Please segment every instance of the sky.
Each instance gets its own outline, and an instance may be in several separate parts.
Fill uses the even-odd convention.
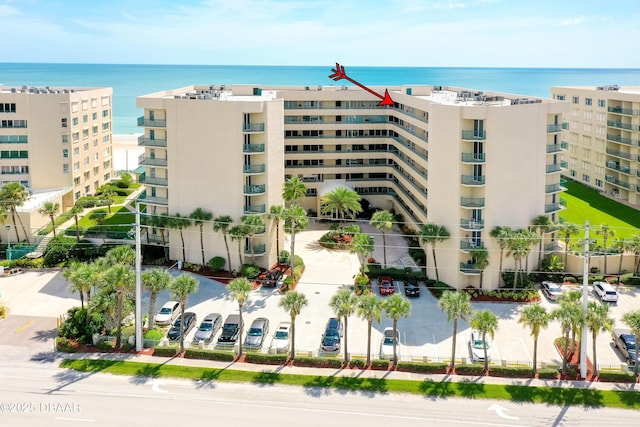
[[[0,0],[0,27],[3,33],[0,62],[244,65],[321,65],[338,62],[357,66],[515,67],[640,68],[640,56],[636,50],[640,34],[640,2],[636,0],[186,0],[108,0],[99,2],[83,0]]]

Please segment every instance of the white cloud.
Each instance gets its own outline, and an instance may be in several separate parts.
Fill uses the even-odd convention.
[[[20,15],[20,11],[14,7],[10,6],[6,4],[0,4],[0,17],[8,17],[13,16]]]
[[[585,22],[586,18],[584,16],[580,16],[582,17],[571,18],[560,21],[559,25],[564,26],[575,26]]]

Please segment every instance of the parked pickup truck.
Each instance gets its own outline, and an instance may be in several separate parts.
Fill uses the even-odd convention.
[[[614,329],[612,336],[614,346],[616,347],[621,354],[626,360],[629,366],[634,366],[636,362],[640,360],[640,357],[638,356],[635,337],[629,330]]]

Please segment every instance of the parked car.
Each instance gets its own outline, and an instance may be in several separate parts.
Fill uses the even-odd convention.
[[[245,347],[250,348],[258,349],[262,347],[264,341],[264,337],[267,335],[269,328],[269,321],[265,318],[261,317],[254,320],[251,325],[247,333],[244,344]]]
[[[181,303],[178,301],[168,301],[161,308],[156,315],[154,320],[157,325],[167,325],[171,324],[176,317],[181,313]]]
[[[420,295],[420,289],[418,284],[415,280],[409,279],[405,279],[404,282],[404,287],[405,295],[408,297],[419,297]]]
[[[618,299],[618,293],[609,283],[597,281],[593,283],[593,291],[602,301],[606,302],[610,302],[617,303]]]
[[[380,346],[380,359],[387,360],[393,359],[393,352],[394,340],[396,344],[396,351],[398,350],[399,338],[399,331],[395,330],[395,341],[394,338],[394,331],[392,327],[388,327],[383,330],[383,335]]]
[[[274,353],[285,353],[289,351],[290,345],[291,323],[287,322],[281,322],[276,329],[275,333],[273,337],[272,346]]]
[[[226,318],[222,327],[222,331],[217,341],[219,344],[226,345],[233,345],[237,341],[239,333],[240,325],[240,318],[239,314],[230,314]]]
[[[191,330],[196,325],[197,318],[196,314],[192,312],[184,312],[184,336],[186,337]],[[167,334],[167,338],[171,340],[178,340],[180,337],[181,321],[181,317],[177,317],[173,323],[170,329]]]
[[[379,291],[380,295],[390,295],[394,294],[395,290],[395,289],[392,278],[389,276],[380,276],[378,280]]]
[[[486,346],[487,359],[491,361],[491,348],[490,343],[487,339],[483,341],[481,332],[474,330],[471,332],[469,344],[471,357],[472,362],[484,362],[485,358],[485,354],[484,350]]]
[[[278,284],[283,275],[283,271],[282,271],[278,269],[275,269],[270,271],[266,274],[265,278],[262,283],[262,287],[276,287]]]
[[[323,351],[327,351],[336,352],[340,350],[341,340],[343,333],[343,326],[341,321],[337,318],[330,318],[327,323],[325,330],[322,337],[321,348]]]
[[[640,360],[640,356],[637,351],[635,336],[628,330],[614,329],[612,335],[613,343],[614,345],[626,360],[629,366],[633,366]]]
[[[203,340],[207,344],[212,341],[215,335],[221,327],[222,323],[222,316],[218,313],[209,313],[200,324],[194,335],[193,339],[193,343],[196,344]]]
[[[560,284],[548,281],[543,281],[541,284],[541,288],[543,292],[547,297],[550,301],[556,301],[559,296],[563,294],[563,290]]]

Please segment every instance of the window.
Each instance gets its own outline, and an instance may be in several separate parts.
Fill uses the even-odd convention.
[[[97,98],[92,98],[91,101],[91,106],[92,108],[96,108],[97,106]]]
[[[82,118],[83,123],[87,123],[88,121],[88,115],[83,115]]]
[[[590,180],[590,179],[589,175],[583,174],[582,178],[584,182],[588,183]]]
[[[109,135],[105,135],[104,137],[103,135],[103,143],[105,143],[105,144],[110,142],[110,137]]]
[[[83,137],[83,139],[85,139],[89,138],[89,129],[83,129],[82,133]]]
[[[586,132],[591,132],[592,130],[592,125],[589,123],[584,123],[583,128],[585,133]]]
[[[75,117],[73,118],[72,119],[72,124],[73,126],[77,126],[79,122],[78,123],[78,119],[79,118]]]
[[[29,166],[19,166],[15,165],[17,166],[2,166],[1,169],[1,173],[4,174],[25,174],[29,173]]]
[[[80,192],[78,191],[79,192],[75,192],[74,197],[76,201],[80,198]]]
[[[600,176],[604,175],[604,168],[601,166],[594,166],[594,170],[596,175],[600,175]]]
[[[585,172],[586,171],[590,170],[590,163],[588,162],[584,162],[584,160],[582,164],[582,168]]]
[[[110,127],[110,124],[108,123],[103,123],[102,126],[102,130],[104,131],[108,131]]]
[[[89,157],[85,157],[83,161],[83,165],[86,166],[88,166],[90,162],[90,158]]]
[[[99,154],[98,153],[94,153],[93,157],[93,161],[97,161],[99,157]]]
[[[570,170],[570,176],[575,178],[576,176],[576,171],[574,170]]]
[[[93,126],[92,129],[92,134],[93,136],[97,135],[98,131],[98,126]]]
[[[557,95],[556,98],[558,100],[564,101],[566,98],[566,96],[564,95]]]
[[[74,177],[74,186],[79,186],[80,184],[80,177]]]
[[[89,151],[89,143],[85,143],[83,146],[83,151],[85,152]]]
[[[90,177],[90,172],[85,172],[84,175],[84,180],[85,182],[89,181]]]
[[[603,185],[603,184],[602,180],[598,179],[595,179],[595,185],[598,187],[602,187]]]
[[[97,114],[98,113],[94,112],[92,114],[92,119],[93,121],[97,120]]]
[[[598,107],[600,107],[604,108],[606,105],[606,104],[605,100],[599,99],[598,100]]]
[[[64,174],[68,174],[69,172],[69,164],[63,164],[63,172]]]
[[[579,104],[579,97],[575,96],[573,96],[572,100],[573,104]]]
[[[108,106],[109,104],[109,100],[111,99],[107,96],[103,97],[102,96],[101,102],[102,106]]]
[[[24,150],[9,150],[5,151],[0,151],[0,158],[28,158],[28,151]]]
[[[86,185],[84,189],[85,190],[85,194],[89,194],[90,192],[90,186],[88,185]]]
[[[104,176],[104,181],[109,181],[110,179],[110,173],[106,173]],[[152,188],[154,188],[153,186]]]
[[[592,105],[592,98],[585,98],[585,105],[590,106]]]
[[[588,110],[589,111],[584,111],[584,118],[587,120],[591,120],[592,118],[592,111]]]
[[[604,122],[606,117],[605,113],[599,112],[596,115],[596,120],[600,122]]]
[[[72,103],[72,109],[71,109],[73,113],[79,112],[78,111],[78,109],[79,107],[77,102],[73,102],[75,103]]]
[[[14,103],[0,103],[0,113],[15,113],[16,111],[16,104]]]
[[[94,140],[93,141],[93,146],[94,148],[98,146],[98,140],[96,139]]]
[[[62,143],[68,143],[69,141],[68,134],[63,134],[62,137]]]
[[[61,120],[61,124],[62,128],[67,128],[68,126],[68,119],[66,118],[62,118]]]
[[[84,111],[88,109],[89,108],[89,104],[87,100],[83,100],[82,103],[82,110]]]
[[[79,147],[74,147],[73,151],[73,155],[74,157],[79,155]]]
[[[68,158],[69,156],[69,151],[68,149],[64,149],[62,150],[63,156],[63,158]]]
[[[108,157],[110,153],[110,149],[108,148],[107,148],[103,150],[103,155],[106,157]]]
[[[73,170],[75,171],[79,170],[80,166],[80,162],[74,162],[73,166]]]
[[[109,116],[109,110],[107,109],[103,110],[102,111],[102,117],[104,118],[108,118]]]

